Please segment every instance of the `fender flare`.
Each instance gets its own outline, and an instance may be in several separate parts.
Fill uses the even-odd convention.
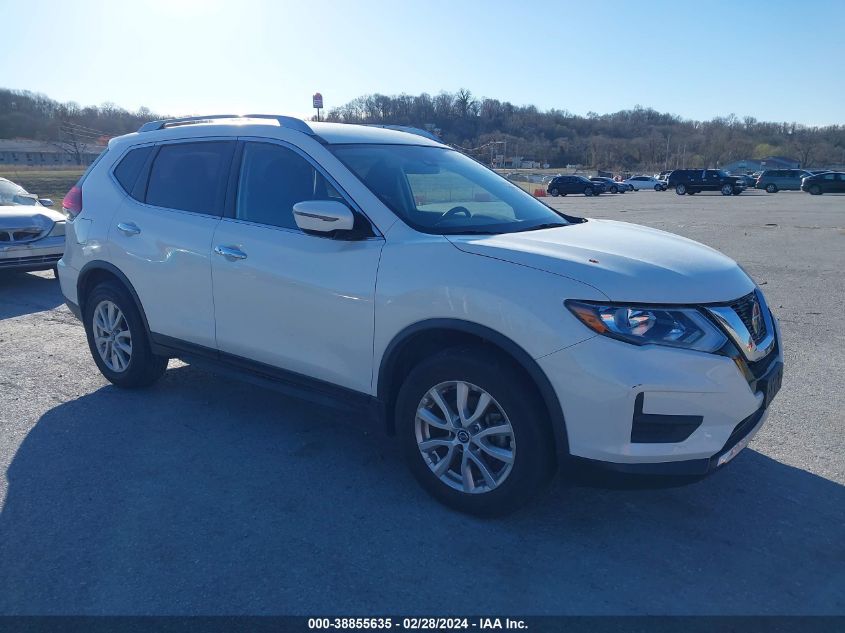
[[[85,264],[79,273],[77,280],[77,296],[79,303],[80,312],[84,315],[85,305],[85,297],[82,292],[85,280],[92,273],[98,270],[101,270],[109,273],[116,277],[124,286],[130,294],[141,317],[145,331],[149,341],[151,332],[143,306],[137,293],[132,284],[123,272],[111,263],[100,260],[94,260]]]
[[[528,376],[537,388],[549,417],[554,437],[556,452],[560,455],[570,455],[565,420],[559,399],[549,379],[534,359],[520,346],[508,337],[488,327],[464,320],[448,318],[435,318],[421,321],[408,326],[397,334],[386,347],[380,362],[378,372],[377,399],[387,407],[399,386],[391,384],[391,378],[401,354],[403,346],[411,337],[429,330],[443,330],[457,332],[474,336],[495,346],[511,358]],[[392,430],[392,411],[388,410],[386,418]]]

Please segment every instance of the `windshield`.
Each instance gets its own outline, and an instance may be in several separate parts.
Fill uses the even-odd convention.
[[[422,232],[438,234],[494,234],[515,232],[569,224],[568,218],[556,212],[497,174],[456,151],[440,147],[400,145],[371,145],[358,144],[329,146],[333,153],[383,202],[406,223]]]
[[[12,205],[33,206],[37,205],[37,196],[27,193],[25,189],[9,181],[0,180],[0,204],[5,206]]]

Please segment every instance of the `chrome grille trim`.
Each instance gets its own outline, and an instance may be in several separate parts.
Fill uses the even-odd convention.
[[[756,289],[751,293],[727,306],[709,306],[705,308],[742,351],[745,357],[751,362],[755,362],[767,356],[775,346],[775,330],[772,320],[772,315],[760,291]],[[759,305],[762,319],[761,332],[755,337],[750,329],[751,323],[751,311],[755,297]],[[747,318],[742,318],[745,313]]]

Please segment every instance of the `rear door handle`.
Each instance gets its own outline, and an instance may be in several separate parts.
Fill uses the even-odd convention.
[[[223,246],[218,245],[213,248],[215,253],[224,257],[230,261],[247,259],[247,254],[235,247]]]
[[[137,235],[141,233],[141,229],[135,224],[131,222],[124,223],[122,222],[117,224],[117,229],[127,236],[132,236]]]

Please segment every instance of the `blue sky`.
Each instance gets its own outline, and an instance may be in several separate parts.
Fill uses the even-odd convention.
[[[0,40],[0,86],[41,92],[61,101],[73,100],[83,105],[111,102],[132,109],[144,105],[159,113],[267,112],[309,115],[311,93],[321,91],[329,108],[366,93],[433,93],[467,88],[475,94],[540,107],[565,109],[578,114],[611,112],[640,105],[700,120],[733,113],[768,120],[816,124],[845,123],[845,82],[841,79],[845,52],[845,3],[840,0],[818,1],[670,2],[543,2],[486,0],[372,0],[305,2],[282,0],[76,0],[0,0],[3,34]]]

